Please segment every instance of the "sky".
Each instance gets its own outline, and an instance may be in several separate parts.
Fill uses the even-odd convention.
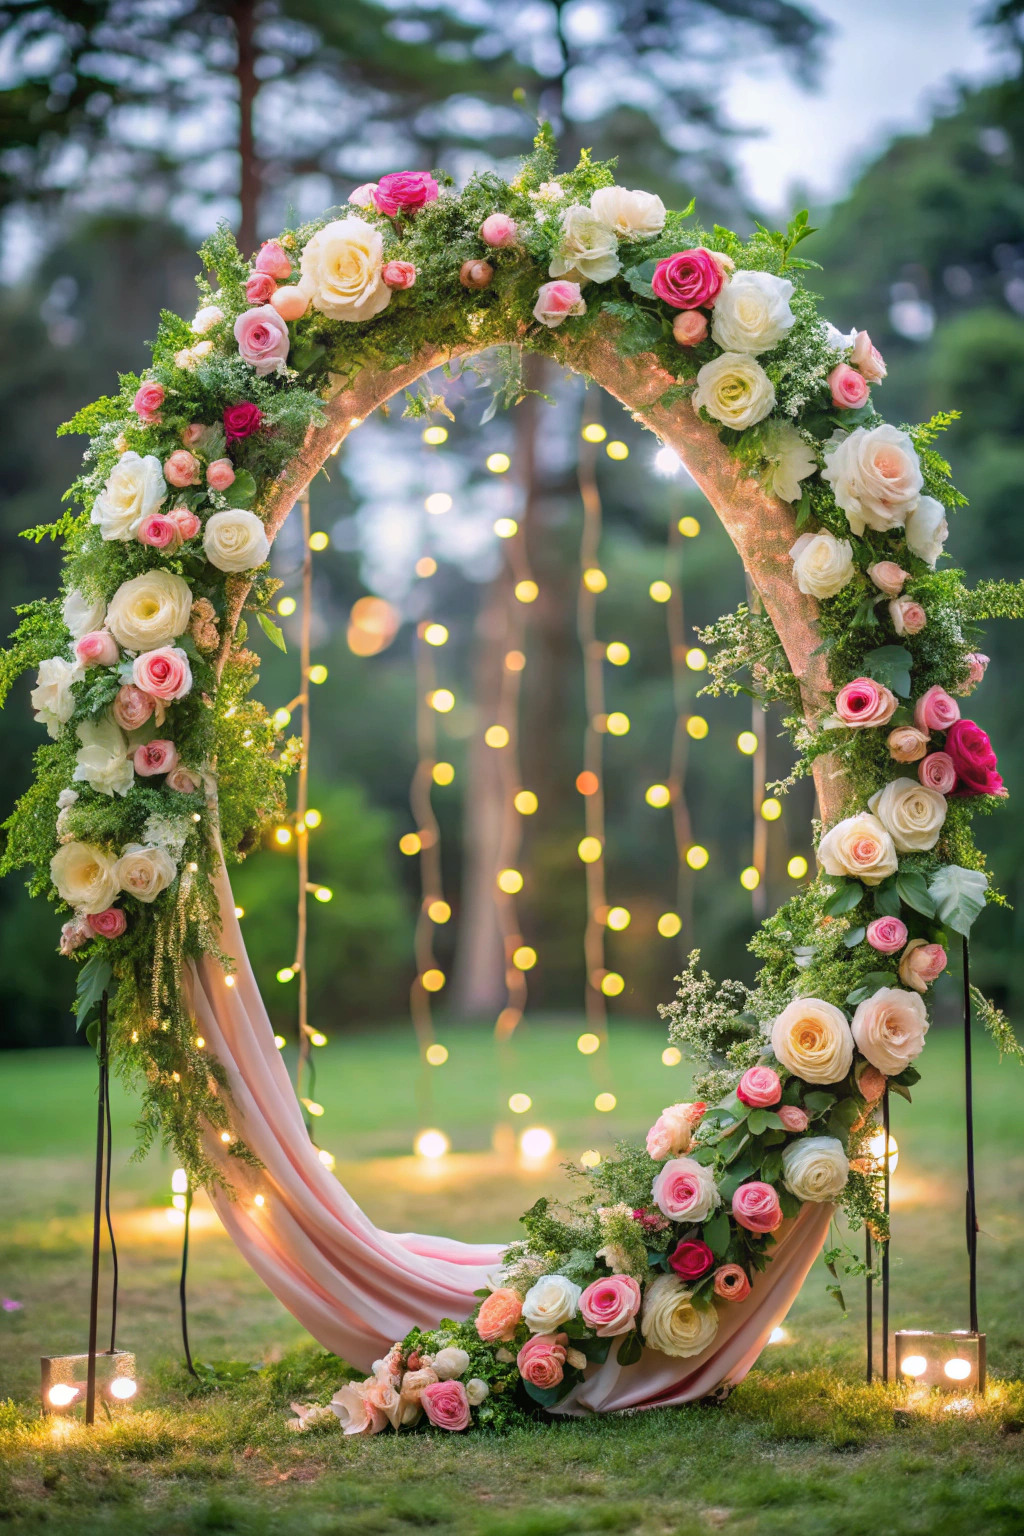
[[[840,197],[861,164],[881,149],[894,131],[924,129],[933,114],[931,108],[943,85],[954,75],[974,84],[1006,73],[1008,64],[989,35],[975,23],[982,6],[967,0],[808,0],[809,7],[832,24],[818,90],[810,91],[794,82],[780,66],[751,65],[738,74],[724,96],[731,119],[738,124],[763,126],[763,136],[739,144],[738,158],[749,193],[768,212],[781,213],[802,202],[827,203]]]

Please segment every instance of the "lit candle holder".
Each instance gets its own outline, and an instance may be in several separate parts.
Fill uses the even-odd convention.
[[[916,1386],[950,1392],[984,1394],[986,1378],[986,1334],[966,1331],[932,1332],[921,1330],[897,1330],[895,1334],[895,1358],[897,1379]]]
[[[41,1356],[41,1399],[44,1414],[63,1413],[84,1405],[86,1400],[88,1353]],[[96,1354],[97,1386],[104,1395],[115,1402],[127,1402],[137,1394],[136,1361],[134,1353],[122,1349]]]

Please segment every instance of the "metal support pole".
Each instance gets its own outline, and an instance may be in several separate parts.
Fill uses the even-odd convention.
[[[873,1379],[873,1280],[870,1272],[872,1264],[872,1241],[870,1231],[865,1227],[865,1259],[868,1270],[866,1281],[866,1380],[869,1384]]]
[[[965,1088],[967,1193],[966,1198],[966,1238],[969,1266],[969,1330],[976,1335],[979,1331],[977,1296],[977,1218],[974,1150],[973,1095],[973,1075],[971,1029],[972,1019],[968,939],[964,937],[962,941],[964,1001],[964,1066]]]
[[[194,1367],[190,1349],[188,1331],[186,1286],[189,1249],[190,1218],[192,1203],[192,1186],[189,1180],[185,1196],[184,1225],[182,1259],[179,1287],[179,1295],[182,1339],[187,1370],[195,1378],[198,1374]]]
[[[882,1382],[889,1383],[889,1263],[892,1232],[883,1247],[882,1256]],[[890,1211],[890,1159],[889,1154],[890,1132],[890,1101],[888,1085],[883,1095],[883,1158],[884,1180],[884,1207],[887,1218]]]
[[[108,1007],[108,996],[105,990],[100,1000],[99,1015],[99,1053],[97,1132],[95,1166],[94,1207],[87,1372],[86,1425],[93,1425],[95,1416],[97,1339],[100,1253],[104,1181],[104,1148],[106,1124],[106,1070]]]

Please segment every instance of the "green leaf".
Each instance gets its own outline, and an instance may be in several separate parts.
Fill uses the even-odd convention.
[[[831,416],[832,421],[842,429],[851,430],[866,423],[875,415],[875,410],[870,401],[861,407],[846,409],[837,409]]]
[[[864,889],[859,882],[849,881],[842,884],[836,892],[826,903],[823,910],[826,915],[834,917],[847,914],[855,909],[861,902],[865,894]]]
[[[731,1237],[731,1228],[728,1214],[723,1210],[709,1220],[704,1223],[702,1234],[703,1239],[711,1249],[716,1258],[722,1258],[727,1250]]]
[[[758,1136],[768,1128],[768,1116],[764,1109],[755,1108],[750,1113],[748,1119],[748,1127],[752,1135]]]
[[[797,508],[795,527],[798,534],[803,532],[807,527],[812,515],[812,506],[808,488],[804,484]]]
[[[900,897],[896,884],[895,878],[891,877],[879,885],[874,891],[874,906],[877,916],[900,917]]]
[[[528,1396],[542,1406],[550,1407],[557,1403],[561,1397],[565,1395],[562,1384],[545,1389],[539,1388],[522,1378],[522,1384]]]
[[[776,1189],[784,1217],[794,1217],[798,1215],[801,1209],[801,1201],[783,1186]]]
[[[780,1175],[782,1166],[782,1150],[774,1149],[765,1155],[761,1165],[760,1174],[762,1180],[767,1183],[774,1183]]]
[[[964,937],[968,936],[973,923],[986,904],[987,876],[981,871],[971,870],[955,865],[946,865],[932,877],[929,888],[939,919]]]
[[[888,687],[899,696],[906,698],[911,695],[911,671],[913,660],[910,652],[903,646],[887,645],[877,648],[866,654],[862,662],[864,674]]]
[[[257,616],[261,629],[276,647],[286,654],[287,649],[282,630],[267,614],[260,612]]]
[[[932,919],[936,913],[935,903],[929,891],[924,875],[918,870],[899,871],[896,877],[896,888],[902,902],[915,911]]]
[[[576,1341],[576,1345],[591,1363],[603,1364],[607,1359],[612,1342],[612,1338],[585,1337]]]
[[[815,1090],[804,1095],[804,1107],[814,1115],[823,1114],[835,1103],[835,1095],[819,1090]]]
[[[326,349],[322,344],[313,342],[308,339],[292,347],[288,360],[290,367],[301,373],[307,370],[325,354]]]
[[[98,1009],[103,993],[108,991],[113,970],[108,960],[101,954],[95,954],[88,959],[81,968],[78,977],[75,1006],[76,1029],[80,1030],[89,1020],[93,1012]]]
[[[843,942],[846,947],[851,949],[857,946],[864,940],[866,933],[866,926],[860,925],[848,931],[844,936]]]
[[[634,267],[627,269],[623,274],[624,279],[632,291],[642,297],[654,300],[656,296],[650,282],[658,262],[652,258]]]
[[[862,977],[859,985],[848,994],[845,1000],[848,1005],[854,1006],[871,996],[880,988],[894,985],[897,979],[891,972],[878,970],[867,973]]]
[[[624,1336],[619,1346],[617,1357],[617,1363],[621,1366],[626,1366],[638,1363],[642,1356],[642,1345],[637,1330],[634,1329]]]
[[[249,470],[237,470],[234,481],[224,494],[227,502],[230,507],[244,508],[249,506],[255,498],[257,487],[255,479]]]

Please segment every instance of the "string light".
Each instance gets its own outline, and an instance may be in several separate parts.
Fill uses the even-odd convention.
[[[599,1050],[601,1042],[597,1034],[590,1032],[585,1032],[578,1037],[577,1044],[577,1048],[581,1054],[590,1056]]]
[[[336,1158],[332,1153],[325,1149],[318,1149],[317,1156],[322,1165],[329,1171],[334,1171],[336,1164]]]
[[[514,537],[518,531],[519,525],[515,519],[508,517],[503,517],[496,520],[493,526],[493,530],[497,537],[504,539],[509,539]]]
[[[593,836],[586,836],[579,842],[577,852],[581,861],[586,864],[593,864],[600,860],[602,852],[602,846],[600,840]]]
[[[588,796],[597,794],[600,784],[597,774],[589,770],[585,770],[576,776],[575,786],[581,795]]]
[[[503,725],[492,725],[485,730],[484,739],[487,746],[496,749],[501,749],[508,745],[510,739],[508,730]]]
[[[606,918],[606,926],[613,931],[618,932],[624,931],[631,923],[631,914],[625,907],[615,906],[608,911]]]
[[[309,1114],[317,1118],[323,1117],[325,1111],[323,1105],[314,1100],[304,1097],[301,1101]]]
[[[583,1152],[580,1157],[580,1162],[583,1167],[588,1168],[593,1168],[599,1165],[602,1159],[599,1151],[591,1149]]]
[[[606,719],[606,728],[609,733],[615,736],[620,737],[628,733],[630,729],[630,721],[628,716],[622,712],[617,711],[609,714]]]
[[[294,979],[296,972],[290,965],[279,969],[276,974],[276,978],[279,983],[285,984],[289,983]]]
[[[283,617],[289,617],[295,613],[297,605],[295,598],[290,596],[284,596],[278,601],[277,608],[278,614]]]
[[[279,1051],[284,1049],[286,1042],[286,1038],[279,1034],[275,1034],[274,1039],[275,1046]],[[225,1140],[226,1132],[221,1139]],[[226,1138],[230,1141],[230,1136]]]
[[[399,848],[401,852],[407,856],[413,856],[419,853],[422,847],[422,841],[418,833],[407,833],[402,836],[399,841]]]
[[[329,546],[329,537],[327,533],[322,531],[311,533],[309,540],[309,548],[315,552],[322,552]]]
[[[685,728],[688,735],[695,740],[702,740],[706,738],[709,732],[709,726],[707,721],[704,717],[697,715],[689,715],[686,720]]]
[[[291,713],[289,709],[282,707],[275,711],[272,718],[274,724],[277,729],[282,730],[290,724],[291,718]]]
[[[751,756],[757,751],[758,741],[756,734],[752,731],[743,731],[738,735],[736,744],[740,752],[746,755]]]
[[[583,440],[589,444],[599,444],[605,441],[608,434],[603,425],[597,422],[589,422],[582,427],[581,434]]]
[[[254,1203],[256,1206],[261,1208],[265,1206],[265,1196],[258,1192],[254,1197]]]
[[[508,1100],[508,1106],[511,1112],[518,1114],[526,1113],[532,1106],[532,1100],[530,1096],[525,1093],[520,1092],[511,1094]]]
[[[433,425],[424,429],[422,433],[422,441],[429,446],[439,446],[445,443],[449,436],[448,431],[445,427],[438,425]]]
[[[497,883],[499,890],[506,894],[511,895],[517,894],[523,887],[523,876],[517,869],[507,868],[498,872]]]
[[[609,971],[602,977],[600,989],[605,996],[612,997],[620,995],[624,989],[625,983],[623,977],[618,973]]]
[[[512,963],[519,971],[527,971],[533,968],[537,962],[537,951],[529,945],[522,945],[514,950],[512,957]]]
[[[240,906],[235,906],[234,913],[237,919],[241,920],[245,914],[245,909]]]
[[[310,1035],[310,1039],[312,1046],[320,1048],[324,1047],[328,1043],[327,1036],[320,1031],[313,1031]]]
[[[290,828],[283,826],[279,826],[276,830],[274,834],[275,841],[282,847],[287,846],[292,840],[292,833]]]
[[[531,579],[525,579],[516,583],[514,590],[515,598],[521,603],[528,604],[534,602],[539,594],[539,589],[535,581]]]
[[[220,1133],[220,1139],[223,1144],[230,1145],[233,1139],[231,1133],[225,1130]],[[275,1036],[275,1042],[279,1037],[282,1041],[282,1046],[284,1043],[283,1037]]]
[[[450,495],[443,492],[436,492],[427,496],[424,503],[427,513],[433,515],[440,515],[450,510],[453,503]]]
[[[678,474],[681,467],[681,461],[678,455],[671,447],[663,446],[658,449],[653,458],[653,466],[656,473],[666,478],[670,478]]]
[[[329,903],[333,898],[333,892],[330,888],[321,885],[316,888],[313,893],[316,900],[322,904]]]
[[[513,649],[506,653],[504,660],[504,665],[507,670],[513,672],[521,672],[525,667],[526,659],[524,653],[520,650]]]
[[[440,991],[446,983],[446,978],[444,972],[437,968],[430,968],[422,974],[420,979],[423,987],[426,991],[432,993]]]
[[[742,871],[740,875],[740,882],[744,889],[752,892],[759,886],[761,879],[760,873],[757,868],[753,866],[749,866]]]
[[[699,647],[690,647],[686,652],[685,658],[686,666],[693,671],[700,671],[706,669],[708,662],[707,654]]]
[[[424,640],[429,644],[435,647],[443,646],[449,638],[449,631],[443,624],[433,623],[426,626],[423,633]]]
[[[657,931],[662,937],[673,938],[679,934],[682,928],[682,920],[676,912],[669,912],[660,915],[657,921]]]
[[[432,922],[437,925],[444,925],[451,919],[451,906],[442,899],[436,899],[429,902],[427,906],[427,914]]]
[[[662,1051],[661,1058],[663,1064],[667,1066],[672,1067],[679,1065],[682,1059],[682,1053],[677,1047],[669,1046]]]
[[[427,696],[427,702],[432,709],[439,713],[449,713],[455,706],[455,694],[447,688],[437,688],[429,692]]]
[[[656,580],[649,585],[649,596],[657,603],[667,603],[672,595],[672,589],[668,582],[661,580]]]
[[[700,531],[700,525],[699,520],[695,517],[687,515],[681,518],[677,525],[678,532],[685,537],[696,537]]]
[[[582,582],[589,592],[599,594],[607,589],[608,583],[606,574],[598,568],[593,568],[582,571]]]
[[[415,1153],[428,1160],[435,1160],[444,1156],[450,1150],[450,1143],[448,1138],[442,1131],[435,1129],[429,1129],[421,1132],[417,1137],[414,1144]]]
[[[627,459],[629,455],[629,448],[625,443],[619,440],[612,440],[606,444],[606,452],[609,458],[615,461],[623,461]]]
[[[763,800],[760,807],[760,814],[765,821],[773,822],[779,819],[782,813],[782,806],[778,799],[770,797]]]
[[[646,803],[654,808],[663,808],[669,805],[671,800],[671,792],[665,784],[652,784],[647,790],[645,794]]]
[[[608,661],[615,666],[624,666],[629,662],[631,653],[629,647],[621,642],[610,642],[606,647],[605,654]]]
[[[486,468],[491,472],[495,474],[503,474],[511,467],[511,460],[509,456],[502,452],[496,452],[489,455],[486,460]]]
[[[433,576],[437,570],[437,562],[431,556],[423,556],[417,560],[414,568],[417,576],[421,578],[427,578]]]
[[[455,767],[449,762],[438,762],[433,765],[432,772],[433,781],[438,785],[443,787],[451,784],[455,776]]]
[[[700,845],[694,844],[687,851],[685,856],[687,865],[694,870],[699,870],[705,868],[709,861],[709,854],[707,849]]]
[[[597,1095],[594,1102],[594,1106],[599,1112],[608,1113],[612,1111],[616,1108],[617,1102],[616,1096],[610,1092],[602,1092]]]
[[[328,676],[328,668],[322,664],[315,664],[308,669],[308,677],[310,682],[319,685],[325,682]]]
[[[447,1048],[443,1045],[435,1042],[428,1046],[425,1052],[425,1058],[428,1063],[433,1066],[439,1066],[447,1062],[449,1055]]]
[[[533,1127],[524,1131],[519,1138],[519,1146],[522,1157],[533,1160],[539,1160],[547,1157],[555,1148],[555,1137],[550,1131],[542,1127]]]
[[[806,858],[801,855],[796,855],[789,859],[787,866],[787,872],[792,879],[801,879],[805,877],[808,871],[808,862]]]
[[[539,802],[536,794],[528,790],[521,790],[516,793],[513,802],[516,810],[523,815],[532,815],[537,811]]]
[[[303,823],[309,829],[316,829],[322,824],[322,814],[317,809],[307,809],[303,816]]]

